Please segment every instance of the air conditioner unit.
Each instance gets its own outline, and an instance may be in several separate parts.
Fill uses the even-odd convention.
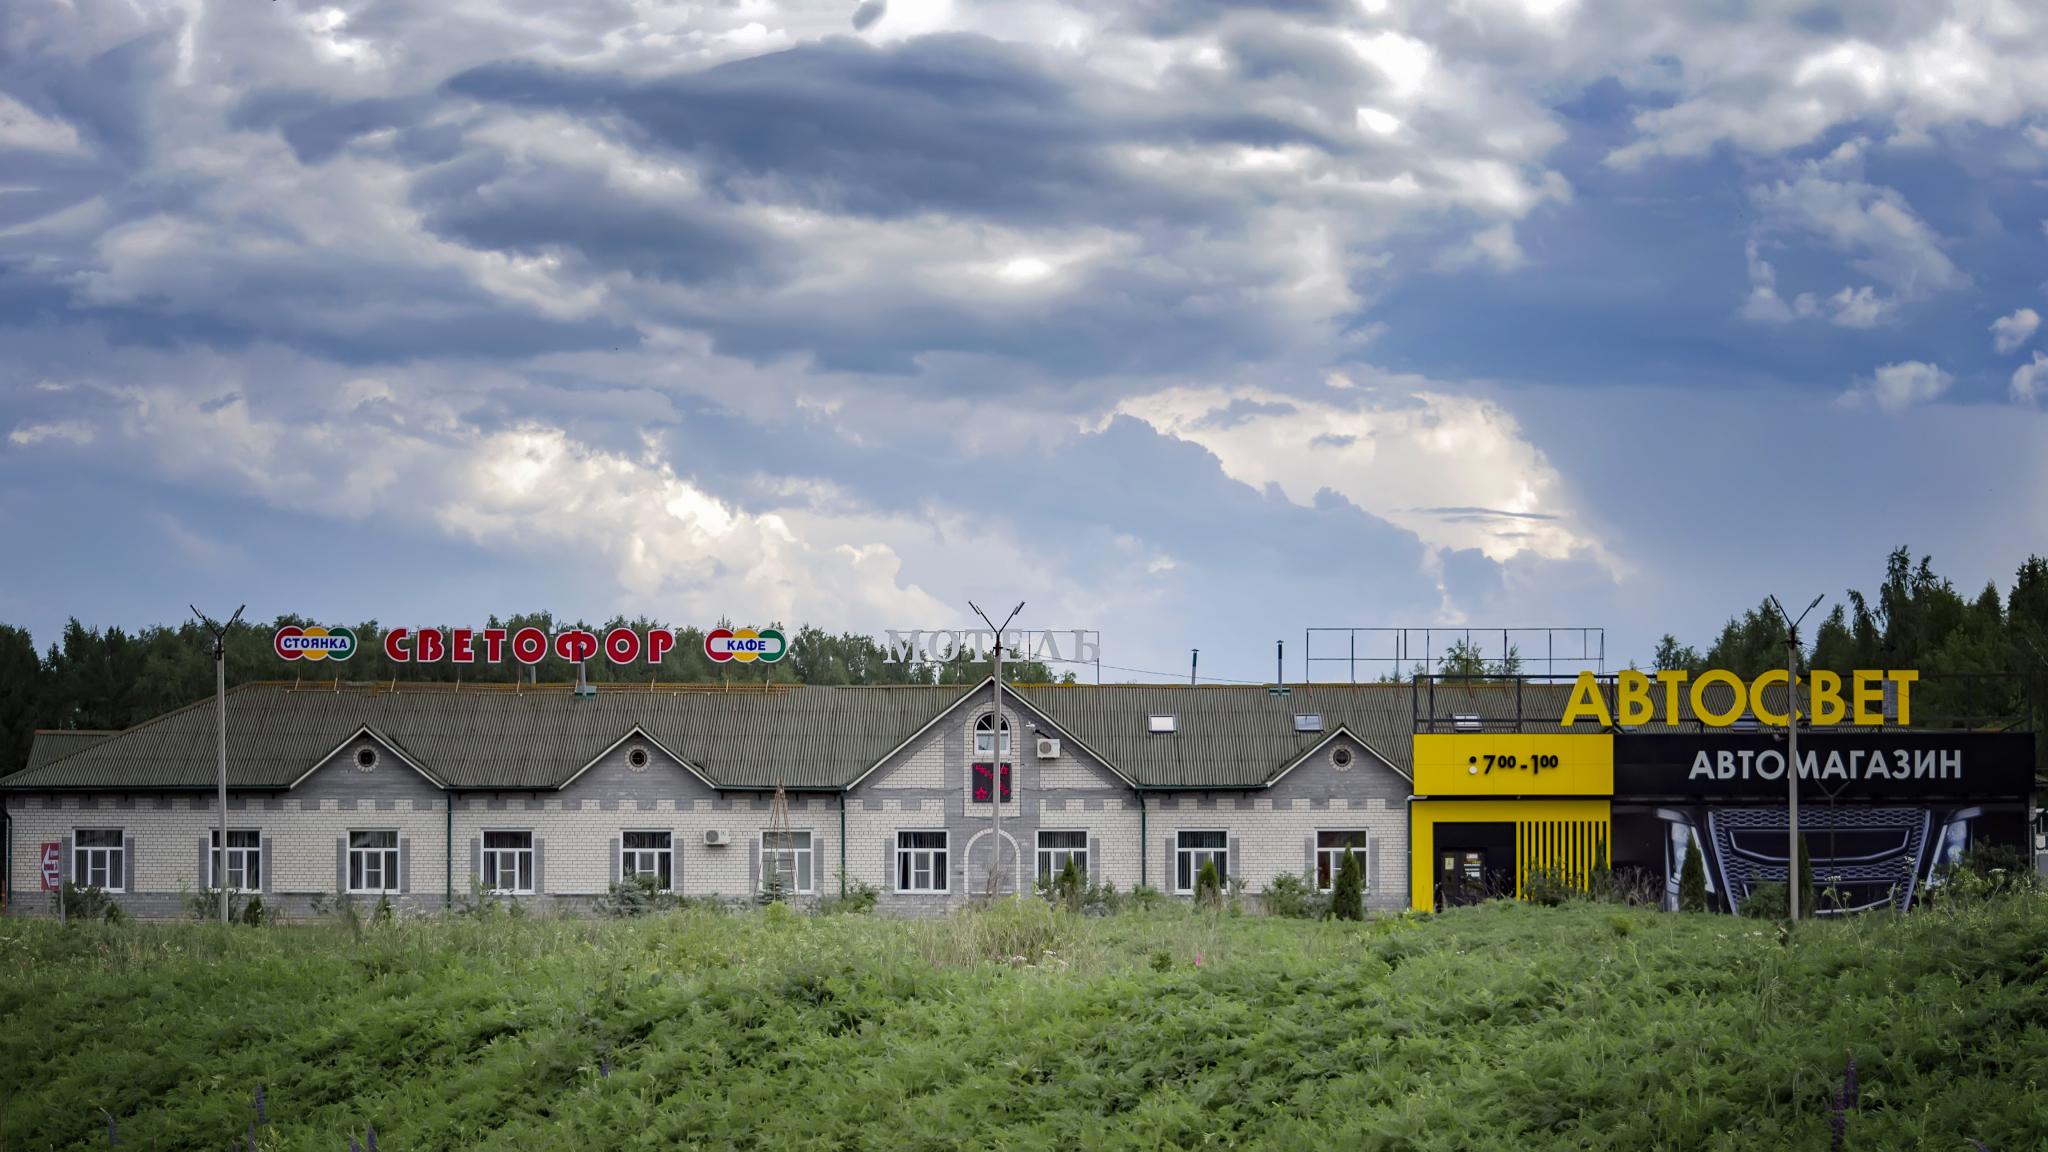
[[[730,843],[730,835],[724,831],[716,829],[706,829],[703,834],[704,844],[711,846],[722,846]]]
[[[1048,759],[1056,759],[1060,753],[1060,741],[1055,738],[1040,737],[1036,741],[1036,757],[1043,760]]]

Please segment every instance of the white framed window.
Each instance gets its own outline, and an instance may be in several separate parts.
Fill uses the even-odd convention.
[[[1318,891],[1332,891],[1345,852],[1350,852],[1357,857],[1366,888],[1370,886],[1369,836],[1365,830],[1319,830],[1317,834],[1315,886]]]
[[[897,890],[904,892],[944,893],[948,886],[948,834],[944,831],[899,831],[897,838]]]
[[[74,835],[73,884],[82,887],[94,887],[110,892],[122,892],[125,888],[125,853],[122,829],[76,829]]]
[[[1195,892],[1197,878],[1204,863],[1213,861],[1219,882],[1228,882],[1228,832],[1220,830],[1178,831],[1176,842],[1176,893],[1191,894]]]
[[[529,831],[488,831],[483,834],[482,861],[482,886],[494,894],[531,894],[534,890],[534,859],[533,834]]]
[[[230,828],[228,832],[226,871],[227,885],[230,891],[247,893],[259,891],[261,887],[261,830]],[[206,887],[210,890],[217,889],[221,866],[220,831],[214,828],[210,833],[210,859]]]
[[[993,734],[994,722],[992,714],[985,714],[977,720],[975,730],[975,756],[980,757],[990,757],[995,755]],[[1001,725],[1001,757],[1011,756],[1011,733],[1010,726],[1006,719]]]
[[[645,875],[656,877],[660,891],[673,891],[673,858],[672,833],[668,831],[628,832],[623,833],[622,845],[621,878]]]
[[[1070,859],[1085,882],[1088,875],[1089,864],[1087,844],[1087,832],[1083,830],[1040,830],[1037,834],[1037,874],[1040,881],[1049,884],[1059,877]]]
[[[807,830],[794,830],[782,833],[764,832],[762,838],[761,878],[764,892],[771,886],[771,877],[778,878],[786,891],[800,895],[808,895],[814,893],[814,868],[812,833]]]
[[[394,893],[400,890],[398,833],[394,830],[351,830],[348,835],[348,892],[353,893]]]

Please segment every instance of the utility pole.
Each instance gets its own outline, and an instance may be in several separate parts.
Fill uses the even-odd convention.
[[[223,926],[229,922],[229,900],[226,861],[228,843],[227,816],[228,805],[224,660],[226,634],[240,619],[246,605],[241,605],[225,625],[217,623],[193,606],[193,614],[214,637],[213,654],[216,667],[216,713],[219,817],[218,842],[211,857],[213,878],[220,891],[220,915]]]
[[[1788,873],[1787,884],[1789,921],[1796,922],[1800,918],[1798,790],[1797,785],[1799,765],[1797,750],[1799,713],[1798,696],[1800,647],[1798,637],[1799,625],[1813,609],[1823,601],[1825,595],[1817,595],[1795,621],[1773,595],[1769,601],[1786,625],[1786,663],[1788,675],[1787,734],[1788,824]]]
[[[1000,626],[995,625],[986,614],[970,601],[970,608],[988,624],[993,634],[993,687],[994,709],[991,720],[991,742],[993,755],[991,764],[992,862],[989,883],[989,895],[995,896],[1000,880],[1000,861],[1002,850],[1001,818],[1004,721],[1003,712],[1002,647],[1002,631],[1025,607],[1021,601]]]

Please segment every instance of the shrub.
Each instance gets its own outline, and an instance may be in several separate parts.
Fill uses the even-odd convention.
[[[242,924],[253,927],[260,927],[268,920],[269,914],[260,893],[253,893],[237,917]]]
[[[1364,919],[1362,870],[1356,853],[1347,851],[1343,853],[1331,896],[1331,914],[1334,919],[1356,921]]]
[[[85,921],[110,919],[112,909],[118,908],[104,889],[96,886],[80,887],[66,880],[61,888],[60,895],[63,916],[67,919]]]
[[[856,879],[849,879],[840,873],[845,894],[824,899],[818,902],[816,912],[821,915],[864,914],[872,912],[878,903],[879,892],[876,887]],[[716,903],[715,898],[703,898]],[[718,904],[721,912],[725,906]]]
[[[1166,897],[1157,889],[1142,884],[1133,888],[1128,898],[1128,905],[1135,909],[1146,910],[1159,908],[1167,902]]]
[[[1127,898],[1118,893],[1113,883],[1106,881],[1100,884],[1089,884],[1082,896],[1082,910],[1084,915],[1097,916],[1112,915],[1121,910]]]
[[[1081,911],[1085,887],[1085,879],[1078,870],[1073,859],[1069,857],[1060,873],[1054,878],[1052,886],[1055,900],[1070,911],[1077,913]]]
[[[1598,901],[1636,907],[1664,908],[1666,900],[1666,885],[1661,871],[1654,873],[1644,868],[1634,866],[1596,873],[1589,894]]]
[[[1262,892],[1262,903],[1267,914],[1284,918],[1323,919],[1329,913],[1329,898],[1316,892],[1304,876],[1283,872]]]
[[[1678,910],[1684,912],[1707,912],[1707,891],[1702,854],[1697,840],[1688,836],[1688,845],[1682,868],[1678,896]]]
[[[1197,875],[1195,891],[1196,903],[1201,906],[1213,908],[1220,906],[1221,900],[1221,883],[1213,858],[1204,861]]]
[[[602,915],[618,918],[630,918],[671,910],[675,905],[675,894],[662,889],[659,877],[645,873],[637,873],[611,883],[606,893],[596,901],[596,910]]]
[[[1784,919],[1788,913],[1788,898],[1786,885],[1776,882],[1767,882],[1754,886],[1739,904],[1739,912],[1742,917],[1756,919]]]
[[[1569,881],[1562,870],[1554,867],[1541,866],[1533,868],[1524,878],[1522,885],[1522,899],[1530,903],[1547,907],[1559,906],[1577,894],[1577,890]]]
[[[381,894],[374,908],[371,919],[374,924],[387,925],[394,920],[394,909],[388,894]]]

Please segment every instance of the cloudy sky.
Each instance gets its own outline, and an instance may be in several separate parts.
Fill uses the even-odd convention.
[[[1263,678],[1283,637],[1294,676],[1306,626],[1603,625],[1613,668],[1672,631],[1701,644],[1734,609],[1871,584],[1888,549],[1908,543],[1962,583],[2001,582],[2048,534],[2048,10],[2023,1],[1809,3],[1796,0],[1265,0],[861,0],[9,0],[0,6],[0,532],[0,617],[47,639],[69,614],[100,625],[175,621],[188,603],[391,623],[463,621],[529,608],[872,629],[966,624],[966,601],[1027,602],[1026,624],[1101,629],[1105,662],[1139,668]]]

